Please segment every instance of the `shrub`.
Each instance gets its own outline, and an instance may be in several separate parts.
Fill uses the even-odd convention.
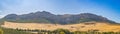
[[[0,34],[3,34],[3,30],[1,28],[0,30]]]

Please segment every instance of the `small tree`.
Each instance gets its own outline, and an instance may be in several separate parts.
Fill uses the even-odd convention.
[[[3,32],[0,28],[0,34],[3,34]]]
[[[61,31],[60,34],[65,34],[65,32]]]

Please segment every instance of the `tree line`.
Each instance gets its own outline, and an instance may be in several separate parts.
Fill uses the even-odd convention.
[[[48,30],[39,30],[35,29],[37,30],[24,29],[25,30],[21,29],[16,29],[19,31],[24,31],[35,32],[39,32],[36,34],[120,34],[120,32],[100,32],[96,30],[84,31],[76,31],[72,32],[66,29],[57,29],[52,31]]]

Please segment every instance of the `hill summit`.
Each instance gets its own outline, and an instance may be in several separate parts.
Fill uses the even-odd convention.
[[[30,22],[37,23],[46,23],[59,24],[72,24],[86,22],[93,21],[104,22],[115,23],[115,22],[108,19],[104,17],[93,14],[89,13],[83,13],[74,15],[70,14],[58,15],[53,14],[49,12],[43,11],[42,12],[38,11],[38,12],[26,14],[19,15],[15,14],[10,14],[4,17],[3,19],[6,21],[16,22],[27,23],[25,22],[30,23]]]

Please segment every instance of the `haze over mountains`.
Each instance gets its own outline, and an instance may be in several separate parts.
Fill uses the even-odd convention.
[[[83,13],[74,15],[72,14],[56,15],[55,15],[49,12],[43,11],[42,12],[38,11],[38,12],[26,14],[19,15],[15,14],[10,14],[6,16],[3,18],[2,19],[6,21],[17,22],[26,23],[24,22],[31,23],[29,22],[40,23],[46,23],[59,24],[72,24],[79,23],[92,21],[103,22],[115,23],[115,22],[108,19],[104,17],[93,14],[89,13]]]

